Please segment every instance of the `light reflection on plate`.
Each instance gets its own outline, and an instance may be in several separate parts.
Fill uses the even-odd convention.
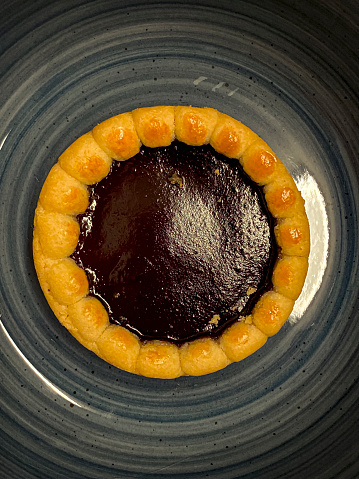
[[[289,322],[292,324],[296,323],[303,315],[321,286],[327,265],[329,245],[329,224],[326,209],[325,200],[314,177],[310,175],[308,171],[299,176],[294,179],[305,201],[306,210],[310,226],[311,240],[311,247],[307,277],[301,294],[295,303]]]
[[[83,406],[70,397],[53,383],[46,378],[41,372],[37,370],[33,364],[28,359],[15,343],[15,342],[6,329],[3,323],[0,318],[0,326],[5,336],[19,357],[24,363],[45,385],[47,387],[54,393],[60,397],[64,399],[73,405],[80,407]]]

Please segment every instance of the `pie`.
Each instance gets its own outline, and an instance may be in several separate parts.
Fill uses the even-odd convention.
[[[214,109],[182,106],[157,106],[141,108],[117,115],[99,124],[68,147],[49,172],[41,191],[35,213],[33,244],[34,261],[40,285],[51,308],[58,319],[79,342],[109,363],[123,370],[148,377],[168,379],[186,375],[203,375],[219,370],[254,353],[283,326],[302,290],[307,273],[310,244],[310,232],[303,199],[292,177],[277,156],[259,136],[239,121]]]

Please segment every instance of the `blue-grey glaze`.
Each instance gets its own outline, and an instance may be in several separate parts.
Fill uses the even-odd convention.
[[[358,242],[359,163],[358,158],[358,3],[353,1],[228,0],[172,1],[34,1],[6,0],[1,9],[0,152],[0,378],[0,476],[5,478],[114,479],[136,478],[303,479],[353,479],[358,477],[358,365],[359,361]],[[312,228],[313,253],[310,259],[309,290],[300,311],[262,349],[245,360],[209,376],[164,381],[136,376],[115,369],[85,349],[57,322],[42,295],[33,266],[31,247],[33,213],[43,180],[61,152],[78,137],[109,116],[138,107],[158,104],[178,104],[214,107],[244,122],[268,142],[304,189]]]

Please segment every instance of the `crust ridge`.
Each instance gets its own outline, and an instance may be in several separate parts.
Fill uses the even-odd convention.
[[[67,148],[50,171],[42,189],[36,210],[33,239],[34,262],[41,288],[54,314],[76,339],[106,361],[125,371],[150,377],[168,379],[186,375],[202,375],[217,371],[252,354],[265,344],[268,337],[278,333],[290,314],[295,301],[300,295],[306,278],[310,248],[310,231],[303,198],[283,163],[260,137],[241,122],[212,108],[202,108],[187,106],[158,106],[141,108],[114,116],[97,125]],[[98,182],[108,174],[112,161],[125,161],[137,154],[142,144],[152,148],[169,145],[175,139],[194,146],[210,143],[216,151],[228,157],[237,159],[250,178],[263,188],[268,208],[275,221],[275,235],[279,249],[279,253],[272,276],[273,287],[259,299],[251,314],[228,326],[217,339],[205,338],[196,339],[179,346],[166,341],[142,341],[133,333],[120,326],[110,324],[107,312],[99,300],[88,295],[88,286],[84,271],[69,258],[79,231],[74,225],[76,215],[86,210],[88,203],[87,186]],[[56,232],[62,226],[69,231],[59,231],[59,239],[55,242]]]

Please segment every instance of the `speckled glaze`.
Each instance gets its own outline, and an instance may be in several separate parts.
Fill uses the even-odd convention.
[[[15,0],[1,5],[0,149],[0,381],[0,476],[6,478],[109,479],[138,478],[303,479],[356,479],[359,475],[358,450],[359,414],[357,404],[359,395],[358,206],[359,201],[358,96],[359,73],[357,56],[359,9],[355,0],[279,1],[210,0],[166,2],[94,1],[49,1],[23,2]],[[312,249],[307,282],[289,321],[262,349],[246,359],[208,376],[166,380],[148,379],[115,369],[81,346],[57,321],[42,295],[33,266],[31,245],[33,215],[42,183],[61,152],[79,136],[112,115],[138,107],[159,104],[177,104],[213,107],[241,120],[265,139],[290,170],[305,198],[312,231]]]

